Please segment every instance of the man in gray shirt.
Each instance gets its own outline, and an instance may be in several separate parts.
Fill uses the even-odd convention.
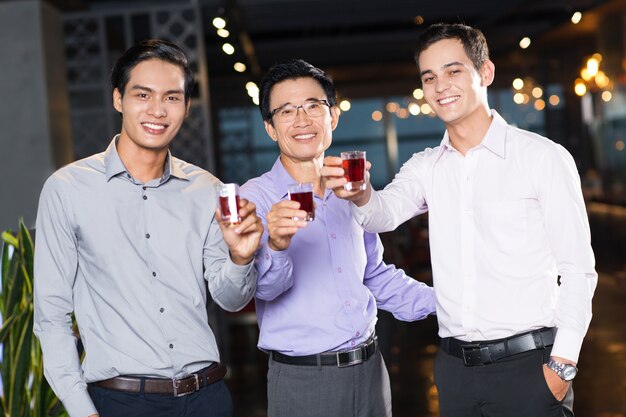
[[[207,286],[216,302],[225,309],[233,312],[245,306],[256,291],[256,273],[252,260],[263,230],[253,203],[241,199],[239,211],[241,224],[229,227],[221,222],[216,189],[219,180],[204,170],[171,156],[168,148],[188,113],[193,77],[185,55],[175,44],[152,39],[132,47],[116,62],[111,75],[114,108],[122,114],[122,129],[105,151],[69,165],[54,173],[44,185],[39,204],[35,258],[35,332],[42,345],[46,378],[72,417],[103,416],[229,416],[233,413],[230,395],[222,380],[226,369],[220,363],[215,337],[208,325],[205,305]],[[86,354],[81,368],[71,323],[73,311]]]

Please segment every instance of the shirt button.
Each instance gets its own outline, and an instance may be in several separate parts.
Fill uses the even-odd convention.
[[[351,302],[349,301],[345,301],[344,305],[349,307],[351,304]]]
[[[164,308],[161,307],[159,310],[162,314],[164,312]]]
[[[146,234],[145,236],[148,240],[150,238],[150,234]]]
[[[331,236],[332,239],[336,239],[336,234],[334,233],[332,233]]]
[[[341,273],[342,272],[342,268],[340,267],[338,267],[337,270],[338,273]]]
[[[153,271],[152,274],[153,277],[156,277],[157,275],[157,273]]]
[[[270,258],[269,254],[265,254],[265,259],[267,260],[271,259]]]
[[[357,331],[356,333],[356,337],[360,336],[360,332]]]
[[[147,200],[148,197],[145,195],[143,197],[144,200]]]
[[[172,349],[173,349],[174,345],[173,344],[169,344],[169,348]]]
[[[142,189],[145,190],[148,188],[146,186],[142,186]]]

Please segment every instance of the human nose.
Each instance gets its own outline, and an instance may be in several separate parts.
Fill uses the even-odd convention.
[[[438,78],[436,81],[436,85],[435,86],[436,92],[442,92],[449,88],[450,84],[448,80],[442,78]]]
[[[305,123],[303,124],[305,124],[309,122],[309,116],[305,109],[303,105],[299,105],[301,106],[297,106],[295,110],[296,112],[295,116],[294,123],[299,124]]]
[[[156,117],[165,117],[167,114],[164,104],[159,100],[155,100],[151,102],[149,110],[150,114],[154,115]]]

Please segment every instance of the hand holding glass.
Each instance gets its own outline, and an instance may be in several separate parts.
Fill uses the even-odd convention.
[[[355,190],[365,190],[367,186],[365,181],[366,151],[348,151],[344,152],[341,152],[342,166],[344,170],[344,176],[348,182],[344,185],[344,189],[348,191]]]
[[[228,223],[232,226],[240,224],[241,220],[240,216],[238,214],[240,198],[239,195],[239,188],[238,184],[232,183],[218,185],[218,191],[220,207],[223,222]]]
[[[298,201],[300,204],[300,210],[303,210],[307,212],[307,215],[305,219],[294,218],[294,220],[300,220],[313,221],[315,217],[314,207],[313,202],[313,183],[300,183],[298,184],[292,184],[288,186],[288,191],[289,199],[293,201]]]

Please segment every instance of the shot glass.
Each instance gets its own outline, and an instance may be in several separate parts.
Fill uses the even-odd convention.
[[[298,201],[300,204],[300,210],[303,210],[307,212],[306,219],[301,219],[294,216],[294,220],[300,220],[313,221],[315,217],[314,207],[313,202],[313,183],[299,183],[297,184],[292,184],[288,186],[288,191],[289,199],[293,201]]]
[[[344,171],[344,176],[348,182],[344,185],[344,189],[349,191],[352,190],[365,190],[367,185],[365,179],[366,151],[348,151],[344,152],[341,152],[342,164]]]
[[[240,200],[239,193],[239,185],[235,183],[218,184],[218,191],[221,214],[223,223],[229,223],[231,226],[240,224],[241,220],[238,214],[239,204]]]

